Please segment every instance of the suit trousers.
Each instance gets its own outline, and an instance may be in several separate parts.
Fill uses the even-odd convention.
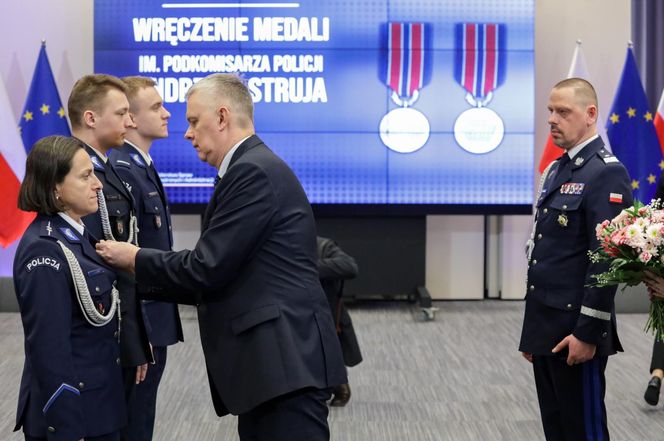
[[[91,437],[84,437],[85,441],[120,441],[120,435],[118,431],[113,433],[99,436]],[[42,438],[32,437],[26,434],[25,435],[25,441],[47,441],[47,438]]]
[[[123,432],[123,441],[151,441],[153,437],[154,424],[155,420],[157,395],[159,384],[163,375],[167,359],[167,346],[160,347],[154,346],[153,349],[154,364],[149,364],[148,367],[145,380],[134,387],[134,391],[129,400],[128,405],[128,425]]]
[[[240,441],[329,441],[330,437],[328,422],[328,407],[326,402],[331,398],[331,392],[327,389],[323,390],[312,388],[306,388],[276,398],[264,403],[244,414],[240,414],[238,418],[238,430]]]
[[[609,441],[604,399],[605,393],[605,378],[604,374],[608,357],[596,357],[587,362],[571,366],[566,365],[566,356],[542,356],[534,355],[533,360],[533,367],[544,432],[547,441]]]

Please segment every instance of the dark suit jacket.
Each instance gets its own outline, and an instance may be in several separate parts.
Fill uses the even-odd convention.
[[[16,253],[13,272],[15,289],[21,313],[25,337],[25,363],[21,382],[15,431],[22,426],[25,433],[43,439],[68,441],[115,432],[127,423],[119,356],[120,350],[117,338],[118,321],[117,316],[104,326],[96,327],[89,324],[84,317],[75,294],[70,268],[62,250],[56,241],[62,242],[77,257],[94,303],[102,311],[110,311],[112,285],[116,278],[115,272],[100,259],[90,242],[58,215],[50,216],[43,215],[36,218],[24,233]]]
[[[122,366],[127,367],[133,367],[152,360],[147,333],[144,322],[144,312],[135,294],[135,282],[132,275],[124,271],[117,271],[117,285],[121,298],[122,320],[121,343]],[[112,231],[115,239],[119,241],[126,241],[129,236],[129,218],[135,211],[133,197],[109,161],[105,163],[87,144],[86,149],[92,160],[95,174],[102,184]],[[91,236],[97,240],[104,239],[100,215],[98,211],[81,219]]]
[[[344,281],[355,278],[358,273],[358,267],[354,258],[343,251],[333,240],[322,237],[317,237],[318,261],[318,268],[321,284],[326,294],[341,346],[344,362],[348,366],[355,366],[363,360],[351,317],[342,301]]]
[[[131,193],[136,203],[136,211],[139,229],[138,238],[138,246],[170,251],[173,245],[171,219],[166,194],[160,179],[154,168],[146,164],[143,158],[137,150],[126,142],[122,147],[112,150],[109,155],[109,159],[122,180],[129,185]],[[146,325],[150,342],[154,346],[168,346],[184,340],[177,304],[154,301],[145,301],[144,308],[147,319]]]
[[[534,239],[535,243],[529,263],[525,314],[519,351],[540,355],[551,355],[551,351],[563,338],[572,333],[580,340],[597,345],[597,356],[606,356],[622,350],[616,330],[614,304],[615,286],[599,288],[588,286],[596,280],[591,276],[608,270],[608,263],[590,263],[586,252],[600,247],[596,235],[596,225],[619,214],[621,210],[632,205],[633,199],[629,176],[624,166],[606,149],[600,137],[585,146],[558,174],[557,165],[552,167],[537,204],[537,222]],[[618,199],[622,197],[622,202],[611,202]]]
[[[339,344],[326,300],[318,279],[316,263],[316,233],[312,211],[302,187],[292,171],[255,134],[243,142],[233,156],[228,170],[215,189],[204,216],[201,236],[193,251],[169,252],[141,249],[136,257],[136,276],[140,287],[145,287],[150,298],[199,301],[198,314],[201,337],[215,409],[218,414],[242,414],[275,397],[306,387],[326,388],[347,382]]]

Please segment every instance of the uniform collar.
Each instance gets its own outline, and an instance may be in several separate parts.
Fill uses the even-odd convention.
[[[84,229],[85,229],[84,225],[81,220],[81,222],[80,223],[76,221],[71,217],[67,214],[63,212],[58,212],[57,214],[63,219],[71,226],[82,236],[84,235]]]
[[[150,166],[152,162],[152,159],[150,155],[131,142],[129,140],[125,139],[125,143],[130,146],[138,152],[148,166]]]
[[[600,135],[596,134],[595,135],[591,137],[574,147],[569,150],[566,154],[569,155],[570,159],[574,159],[575,156],[587,145],[599,137],[599,136]]]

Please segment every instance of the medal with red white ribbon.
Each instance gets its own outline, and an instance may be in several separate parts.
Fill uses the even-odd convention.
[[[504,135],[504,123],[496,112],[486,107],[493,98],[493,92],[504,82],[506,59],[506,26],[502,24],[488,23],[456,23],[455,28],[455,79],[466,91],[466,100],[473,108],[464,111],[457,119],[454,125],[454,135],[458,144],[468,152],[478,154],[492,152],[501,142]]]
[[[389,22],[381,27],[382,46],[380,75],[382,80],[392,92],[391,99],[399,107],[390,111],[382,119],[379,126],[381,139],[386,146],[392,150],[402,153],[414,152],[422,147],[428,139],[430,131],[430,126],[426,117],[420,112],[412,107],[419,97],[420,91],[430,80],[431,69],[430,58],[431,26],[425,23],[415,23]]]

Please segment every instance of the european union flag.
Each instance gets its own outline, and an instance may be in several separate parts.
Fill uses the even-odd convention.
[[[634,198],[648,204],[655,194],[657,178],[664,169],[664,163],[654,125],[654,116],[650,111],[631,47],[627,51],[627,56],[617,91],[606,127],[608,136],[614,154],[626,167],[631,177]]]
[[[65,112],[60,99],[45,49],[45,43],[42,43],[40,52],[19,125],[24,146],[28,153],[36,141],[43,137],[51,135],[59,135],[70,136],[70,131]]]

